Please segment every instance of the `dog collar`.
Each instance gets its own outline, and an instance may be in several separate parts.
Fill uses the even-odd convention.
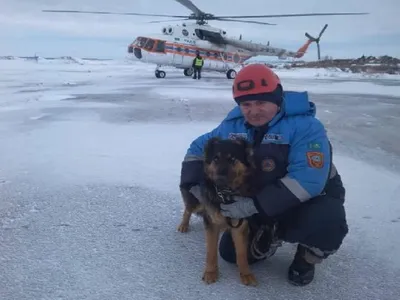
[[[226,204],[230,204],[236,202],[232,200],[230,196],[233,195],[233,191],[227,188],[223,189],[219,189],[216,184],[215,186],[214,184],[214,189],[215,187],[217,197],[220,199],[222,203]]]

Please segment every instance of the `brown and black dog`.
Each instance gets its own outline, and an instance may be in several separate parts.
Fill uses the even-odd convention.
[[[246,285],[257,285],[257,280],[250,270],[247,253],[249,226],[247,220],[232,220],[221,215],[220,210],[220,204],[226,202],[224,195],[229,195],[252,196],[251,181],[256,169],[253,158],[253,153],[251,145],[246,141],[241,139],[235,140],[212,138],[207,143],[204,150],[204,166],[205,184],[201,189],[202,203],[187,190],[181,188],[181,192],[185,208],[181,223],[177,230],[181,232],[187,232],[191,215],[194,213],[203,217],[206,234],[206,264],[204,274],[202,278],[207,284],[216,282],[218,278],[218,244],[220,232],[224,230],[230,230],[232,235],[236,252],[237,265],[239,269],[241,282]]]

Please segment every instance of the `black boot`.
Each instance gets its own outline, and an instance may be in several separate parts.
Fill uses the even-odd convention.
[[[298,245],[297,251],[293,261],[289,268],[288,273],[288,279],[291,284],[298,286],[304,286],[312,282],[314,278],[315,268],[315,264],[307,262],[305,258],[306,253],[307,249],[304,246]]]

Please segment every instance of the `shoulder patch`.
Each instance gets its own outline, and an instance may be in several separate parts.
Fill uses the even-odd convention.
[[[274,170],[276,166],[275,161],[272,159],[267,158],[262,161],[262,170],[265,172],[270,172]]]
[[[324,165],[324,156],[322,152],[316,151],[310,151],[306,153],[307,157],[308,165],[312,168],[317,168],[319,169],[323,167]]]

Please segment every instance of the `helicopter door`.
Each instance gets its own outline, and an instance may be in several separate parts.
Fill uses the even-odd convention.
[[[184,64],[183,63],[183,57],[184,59],[183,53],[184,49],[181,49],[183,48],[179,46],[174,50],[176,50],[173,55],[173,64],[180,65]]]
[[[205,57],[203,56],[204,60],[204,67],[208,68],[212,68],[213,61],[209,59],[210,55],[211,55],[209,51],[205,52],[204,54],[202,53],[204,56],[205,53]]]
[[[217,60],[216,62],[214,52],[208,51],[204,53],[204,61],[205,59],[204,67],[211,69],[216,69],[217,67]]]

